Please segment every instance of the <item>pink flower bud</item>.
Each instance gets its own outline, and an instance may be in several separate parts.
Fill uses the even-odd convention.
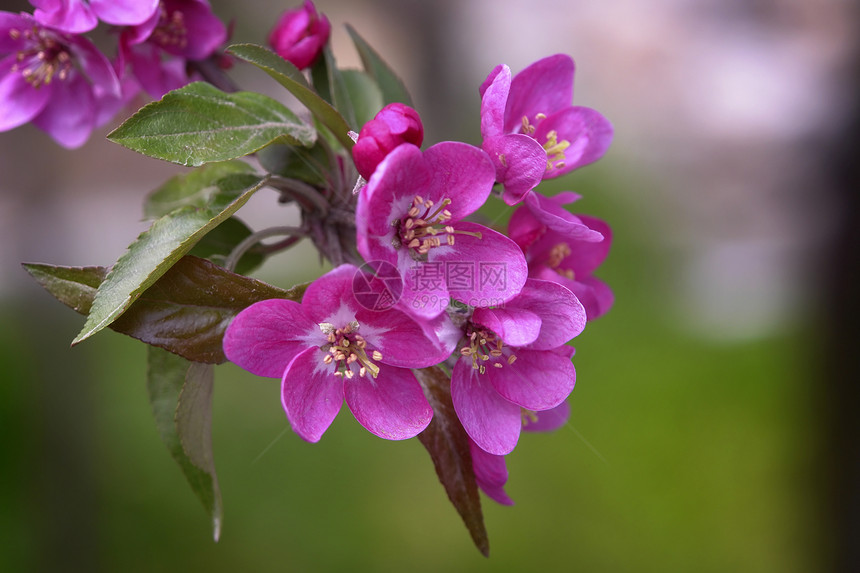
[[[310,66],[321,53],[330,36],[331,26],[325,15],[318,14],[315,7],[311,1],[307,0],[302,7],[285,12],[270,33],[268,40],[274,51],[300,69],[304,69]]]
[[[358,171],[365,179],[369,179],[376,167],[390,152],[403,143],[408,143],[420,146],[423,141],[423,126],[417,111],[410,107],[400,103],[394,103],[386,106],[370,121],[365,124],[360,131],[358,139],[352,151],[354,161]]]

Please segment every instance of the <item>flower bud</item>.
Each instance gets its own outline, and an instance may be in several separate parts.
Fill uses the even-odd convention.
[[[270,33],[268,40],[274,51],[300,69],[304,69],[310,66],[321,53],[330,36],[331,26],[325,15],[319,14],[311,1],[307,0],[302,7],[285,12]]]
[[[423,140],[423,126],[417,111],[410,107],[400,103],[394,103],[386,106],[370,121],[363,126],[352,152],[354,161],[358,171],[364,179],[369,179],[378,164],[392,151],[401,144],[408,143],[420,146]]]

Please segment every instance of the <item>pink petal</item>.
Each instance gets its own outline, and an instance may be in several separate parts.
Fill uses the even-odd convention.
[[[505,131],[510,133],[520,131],[523,117],[527,117],[532,125],[537,123],[535,117],[539,112],[548,116],[571,105],[573,90],[574,62],[568,55],[559,54],[539,60],[516,74],[512,80],[505,119]]]
[[[496,180],[502,183],[505,188],[503,198],[506,204],[511,205],[518,203],[535,187],[541,182],[546,171],[547,157],[544,148],[535,140],[529,136],[521,134],[511,134],[484,140],[482,147],[492,160],[496,171]]]
[[[508,479],[508,472],[504,457],[486,453],[471,440],[469,442],[473,468],[478,485],[488,497],[503,505],[513,505],[514,503],[503,489]]]
[[[451,297],[470,306],[479,307],[497,306],[506,302],[518,294],[522,288],[528,275],[528,269],[521,249],[507,237],[493,230],[478,224],[463,221],[452,224],[455,230],[471,233],[480,237],[464,234],[455,234],[455,244],[450,247],[438,247],[430,250],[429,257],[431,261],[445,263],[445,278]]]
[[[528,310],[509,306],[496,308],[476,308],[471,318],[471,322],[485,327],[494,332],[509,346],[524,346],[536,340],[541,331],[541,317]]]
[[[143,23],[149,19],[158,8],[159,4],[159,0],[129,0],[125,1],[111,0],[90,0],[89,2],[92,9],[99,19],[109,24],[123,26],[131,26]]]
[[[98,89],[118,97],[121,97],[121,86],[115,70],[108,58],[91,42],[83,37],[74,37],[68,46],[74,58],[79,64],[88,82]]]
[[[425,191],[424,198],[432,200],[436,204],[446,198],[451,199],[451,203],[446,208],[451,212],[452,220],[456,221],[474,212],[486,202],[495,181],[495,169],[490,159],[484,151],[474,146],[459,142],[446,141],[436,144],[425,151],[423,156],[433,180]]]
[[[33,20],[28,14],[17,14],[0,11],[0,53],[7,53],[17,52],[27,47],[28,41],[22,34],[17,34],[9,33],[13,30],[21,31],[31,27],[35,24]]]
[[[432,418],[433,412],[419,384],[410,370],[383,365],[377,378],[356,376],[345,381],[344,393],[347,404],[359,423],[372,433],[385,439],[400,440],[413,437],[425,429]]]
[[[445,264],[440,261],[431,261],[423,262],[411,260],[405,250],[401,250],[401,262],[399,268],[404,280],[401,306],[407,310],[409,314],[423,320],[429,320],[434,319],[442,314],[450,302],[450,298],[446,284]]]
[[[470,359],[459,359],[453,370],[451,391],[453,404],[458,417],[469,436],[480,448],[489,453],[497,455],[505,455],[514,449],[518,440],[522,424],[520,407],[506,400],[494,389],[485,376],[473,369]]]
[[[591,108],[572,106],[548,117],[540,123],[534,136],[538,142],[546,142],[549,131],[556,130],[558,142],[565,140],[571,144],[564,152],[564,167],[554,168],[546,172],[545,178],[551,178],[559,176],[598,160],[603,156],[610,146],[613,136],[613,127],[603,115]]]
[[[324,365],[323,358],[327,354],[318,348],[308,348],[296,356],[287,368],[283,376],[281,390],[283,407],[294,431],[306,441],[317,442],[328,428],[341,408],[344,397],[344,389],[343,378],[334,375],[334,368],[330,365]]]
[[[526,197],[525,202],[532,215],[543,225],[562,236],[565,241],[578,241],[599,242],[603,240],[603,235],[586,224],[566,209],[554,198],[546,197],[538,193],[532,193]]]
[[[282,378],[287,367],[296,355],[313,345],[308,339],[313,336],[319,336],[317,348],[325,343],[325,339],[317,324],[310,320],[300,304],[290,300],[272,299],[253,304],[241,312],[232,320],[225,333],[223,343],[224,352],[228,359],[242,368],[259,376]]]
[[[302,298],[302,306],[306,314],[314,323],[325,322],[344,322],[344,324],[335,324],[335,328],[341,328],[348,322],[355,319],[355,313],[360,307],[355,299],[352,289],[352,281],[358,267],[348,264],[339,266],[318,278],[309,285]],[[343,317],[335,318],[331,315],[343,313]]]
[[[74,74],[66,80],[59,82],[54,88],[51,99],[45,106],[41,113],[32,120],[33,124],[49,134],[59,144],[70,149],[79,147],[86,142],[95,126],[96,114],[95,99],[89,84],[79,74]]]
[[[481,118],[481,134],[484,139],[498,137],[504,134],[504,119],[506,106],[511,83],[511,72],[507,65],[500,65],[493,70],[479,89],[482,99],[480,114]]]
[[[553,431],[565,425],[570,416],[570,406],[569,402],[565,400],[554,408],[534,413],[534,415],[537,419],[533,421],[528,417],[523,417],[523,430],[529,432],[546,432]]]
[[[568,242],[571,253],[564,258],[559,266],[564,269],[572,270],[577,276],[590,274],[601,265],[608,255],[612,242],[612,232],[610,226],[604,221],[591,216],[581,215],[580,220],[591,229],[603,236],[604,240],[600,242]]]
[[[502,368],[489,367],[485,374],[496,391],[505,399],[526,409],[538,411],[552,408],[560,404],[573,390],[575,383],[575,368],[570,360],[554,352],[523,349],[517,349],[515,353],[517,358],[512,364],[504,363]]]
[[[89,5],[81,0],[31,0],[32,4],[37,7],[33,14],[36,21],[43,25],[62,32],[77,34],[85,33],[95,28],[99,24],[96,16]]]
[[[528,344],[529,348],[537,350],[549,350],[565,344],[583,331],[586,323],[586,311],[573,292],[556,281],[548,281],[529,278],[520,293],[508,306],[530,311],[541,319],[540,335]]]
[[[39,89],[35,88],[23,77],[19,71],[11,71],[12,66],[16,63],[16,57],[12,55],[0,61],[0,103],[0,132],[9,130],[29,122],[41,112],[47,104],[53,92],[53,86],[43,86]]]

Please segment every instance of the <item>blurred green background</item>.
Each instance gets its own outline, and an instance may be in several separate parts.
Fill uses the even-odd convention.
[[[158,437],[146,395],[144,345],[110,331],[69,350],[83,320],[27,280],[17,261],[109,265],[144,226],[134,204],[175,169],[115,148],[97,136],[78,153],[56,149],[46,136],[28,127],[0,135],[4,232],[3,275],[11,277],[0,292],[0,566],[1,571],[236,571],[455,571],[808,572],[825,568],[831,535],[820,463],[823,445],[817,307],[822,287],[790,263],[761,279],[761,265],[739,270],[731,265],[704,273],[704,286],[685,273],[712,252],[703,246],[735,241],[750,229],[768,229],[779,246],[792,215],[774,222],[768,206],[784,202],[771,172],[786,167],[794,140],[778,132],[752,140],[664,115],[665,124],[642,111],[671,112],[671,84],[621,77],[605,67],[628,58],[655,74],[672,61],[638,50],[657,26],[626,29],[635,18],[601,20],[577,3],[541,3],[528,26],[552,25],[551,14],[567,9],[572,30],[605,26],[555,44],[530,34],[531,52],[503,34],[455,26],[457,2],[441,2],[433,10],[418,2],[320,2],[336,29],[350,21],[404,72],[427,126],[429,141],[457,138],[477,143],[477,87],[494,64],[506,60],[515,70],[553,51],[570,51],[579,64],[576,101],[603,111],[616,124],[617,143],[601,162],[548,185],[549,193],[571,188],[584,196],[575,211],[604,218],[615,230],[612,253],[598,274],[613,287],[617,303],[608,315],[590,324],[576,342],[577,379],[569,425],[552,434],[526,434],[508,459],[510,508],[483,499],[492,557],[482,558],[438,482],[429,457],[417,441],[387,442],[371,436],[344,410],[319,444],[308,445],[291,433],[280,406],[278,382],[252,376],[229,364],[216,369],[213,440],[225,511],[221,541],[213,544],[206,515]],[[312,250],[304,248],[266,263],[259,276],[282,287],[313,278],[321,272]],[[227,1],[214,3],[224,19],[237,18],[236,41],[260,41],[276,15],[269,3],[251,2],[247,10]],[[777,260],[804,261],[821,246],[818,225],[795,232]],[[443,63],[469,59],[460,71],[438,70],[425,52],[444,45]],[[706,14],[693,22],[736,32],[731,19]],[[786,32],[816,37],[818,22],[799,19]],[[586,42],[613,30],[614,55]],[[796,288],[761,319],[754,313],[783,295],[786,283]],[[236,71],[274,94],[281,92],[244,68]],[[669,23],[690,15],[668,2]],[[737,197],[737,180],[751,191],[738,202],[719,199]],[[267,211],[268,197],[248,207],[251,214]],[[465,58],[459,48],[472,42],[482,50]],[[790,212],[802,214],[806,199],[794,197]],[[661,47],[673,38],[656,33],[650,41]],[[634,10],[628,2],[609,2],[617,11]],[[509,18],[526,8],[509,1]],[[469,15],[485,2],[458,8]],[[19,169],[36,161],[53,168]],[[770,20],[740,15],[750,25]],[[335,50],[348,46],[337,31]],[[814,161],[802,177],[816,178]],[[711,316],[695,307],[714,303]]]

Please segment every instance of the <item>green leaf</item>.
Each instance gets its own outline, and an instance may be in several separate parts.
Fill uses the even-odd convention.
[[[188,254],[211,261],[217,265],[223,266],[229,255],[238,244],[252,234],[252,230],[236,217],[231,217],[208,233],[190,250]],[[244,253],[236,265],[235,272],[241,275],[247,275],[259,267],[265,261],[265,255],[252,248]]]
[[[235,160],[204,165],[185,174],[174,176],[158,189],[149,194],[144,203],[144,216],[149,219],[160,217],[185,205],[204,206],[210,201],[212,195],[220,191],[217,182],[226,176],[241,173],[253,173],[253,167],[243,161]]]
[[[374,80],[367,74],[359,70],[342,70],[341,75],[354,111],[356,124],[359,128],[372,119],[384,106],[381,90]]]
[[[194,363],[154,347],[148,347],[148,365],[147,388],[157,427],[163,441],[174,459],[179,465],[192,489],[202,503],[211,518],[215,542],[219,539],[223,515],[221,495],[213,460],[211,434],[213,375],[213,366]]]
[[[209,363],[221,363],[226,361],[222,348],[223,334],[231,319],[242,310],[255,302],[275,298],[283,298],[300,302],[307,285],[303,284],[286,291],[254,279],[233,273],[197,257],[185,256],[139,297],[123,315],[110,325],[111,329],[164,349],[196,362]],[[25,269],[51,294],[63,303],[82,314],[87,313],[99,285],[107,274],[107,269],[102,267],[76,268],[37,264],[24,264]]]
[[[296,146],[277,144],[272,145],[260,151],[257,156],[263,169],[270,173],[280,175],[284,177],[303,181],[313,186],[324,187],[329,185],[328,178],[331,172],[330,156],[326,149],[319,143],[309,149]]]
[[[104,267],[62,267],[42,264],[24,263],[23,267],[40,285],[61,302],[79,313],[85,315],[89,313],[96,291],[108,273],[108,269]]]
[[[381,57],[351,26],[347,25],[347,30],[353,41],[366,71],[378,84],[385,104],[399,102],[414,107],[412,100],[403,82]]]
[[[354,144],[347,134],[350,128],[346,121],[334,107],[313,91],[300,71],[292,64],[273,52],[261,46],[253,44],[237,44],[229,47],[227,51],[235,56],[256,66],[265,72],[289,91],[325,126],[329,129],[345,149],[350,150]]]
[[[212,198],[211,205],[203,208],[187,206],[172,212],[155,221],[150,229],[141,234],[138,238],[119,259],[98,289],[84,327],[71,344],[77,344],[104,328],[125,312],[138,296],[156,281],[206,234],[236,212],[258,190],[266,184],[267,178],[259,178],[248,175],[237,175],[222,179],[219,183],[221,190]]]
[[[311,75],[314,87],[321,96],[333,105],[353,131],[357,131],[360,127],[356,120],[352,103],[341,72],[337,67],[335,59],[330,47],[326,46],[323,52],[323,57],[319,58],[311,70]]]
[[[438,476],[450,500],[462,518],[476,546],[484,556],[489,556],[489,539],[484,525],[478,488],[474,473],[468,438],[455,412],[450,396],[450,377],[441,367],[436,366],[413,371],[421,384],[434,412],[433,418],[428,426],[418,437],[431,456]]]
[[[250,92],[224,93],[207,83],[197,82],[168,93],[160,100],[146,105],[108,135],[108,139],[145,155],[185,165],[198,166],[205,163],[229,160],[248,155],[274,142],[289,143],[306,146],[314,145],[316,131],[279,102],[261,94]]]

